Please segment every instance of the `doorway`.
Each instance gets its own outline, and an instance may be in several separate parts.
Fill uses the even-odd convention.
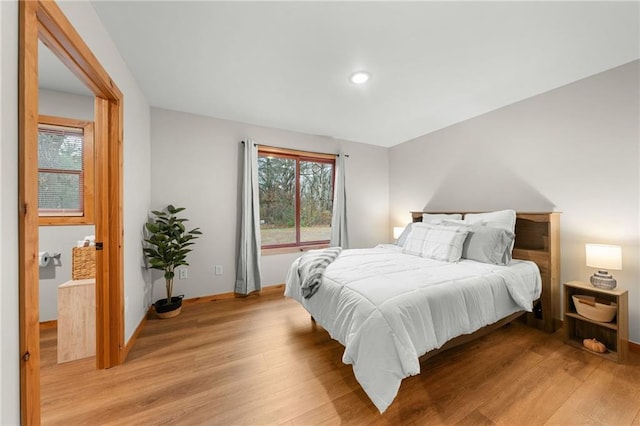
[[[112,367],[121,363],[124,343],[123,291],[122,143],[123,95],[54,1],[30,1],[20,1],[19,10],[19,160],[19,289],[20,349],[21,419],[23,424],[36,425],[40,423],[40,380],[38,227],[38,59],[38,40],[44,43],[77,78],[85,84],[94,95],[95,151],[95,180],[96,292],[96,367],[100,369]]]
[[[95,157],[93,149],[94,94],[39,40],[38,47],[38,74],[39,132],[38,149],[39,177],[39,251],[40,255],[39,276],[39,311],[41,331],[41,401],[44,408],[47,398],[53,397],[45,384],[45,374],[60,363],[91,357],[88,367],[95,368],[95,281],[87,281],[95,278],[95,247],[79,248],[89,242],[95,233],[94,220],[94,187],[93,166]],[[41,261],[48,255],[50,262]]]

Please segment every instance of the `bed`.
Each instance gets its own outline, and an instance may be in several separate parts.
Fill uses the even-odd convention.
[[[449,235],[454,227],[468,229],[469,224],[456,224],[456,219],[431,222],[435,215],[416,211],[412,214],[414,226],[407,233],[408,239],[397,244],[382,244],[370,249],[342,250],[333,261],[327,261],[310,295],[308,274],[304,267],[312,257],[324,253],[319,251],[301,256],[290,267],[286,281],[285,295],[298,301],[325,330],[345,347],[342,362],[352,365],[355,377],[379,411],[384,412],[395,398],[403,378],[420,373],[420,359],[488,332],[528,312],[527,322],[543,329],[553,320],[550,294],[554,293],[551,279],[555,269],[556,247],[550,245],[557,243],[557,217],[555,213],[513,214],[513,230],[522,235],[511,240],[507,250],[514,258],[496,262],[477,261],[472,254],[454,261],[444,260],[432,254],[428,257],[412,252],[411,245],[416,243],[421,235],[433,235],[436,229]],[[417,224],[424,218],[429,218],[430,224]],[[455,236],[468,241],[468,232],[464,237]]]

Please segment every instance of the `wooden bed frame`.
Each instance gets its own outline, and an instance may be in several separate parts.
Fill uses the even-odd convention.
[[[429,358],[445,350],[465,343],[487,334],[522,316],[527,324],[548,332],[554,332],[558,327],[556,319],[560,312],[560,212],[546,212],[526,213],[516,212],[515,239],[513,253],[513,258],[532,261],[538,265],[542,279],[542,295],[534,304],[534,309],[532,313],[522,311],[513,314],[493,324],[487,326],[471,334],[460,336],[451,340],[438,349],[421,356],[421,360]],[[423,213],[455,213],[464,214],[477,212],[411,212],[413,222],[421,222]]]

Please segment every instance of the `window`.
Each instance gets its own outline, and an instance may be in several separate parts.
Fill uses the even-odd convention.
[[[48,116],[40,116],[38,130],[38,195],[39,221],[41,225],[78,224],[91,224],[93,220],[94,203],[93,194],[94,183],[93,150],[93,123],[71,119]]]
[[[326,244],[330,241],[335,162],[335,155],[319,154],[265,147],[258,148],[258,175],[262,248],[296,247],[319,244]]]

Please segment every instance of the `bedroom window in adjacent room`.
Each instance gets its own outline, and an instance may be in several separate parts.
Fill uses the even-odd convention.
[[[328,244],[330,238],[333,201],[333,192],[335,168],[335,155],[311,153],[260,146],[258,150],[258,175],[262,248],[300,247],[323,244]]]
[[[79,120],[48,116],[40,116],[38,130],[38,196],[39,224],[44,225],[89,224],[93,223],[94,202],[93,191],[94,176],[93,153],[93,123]]]

